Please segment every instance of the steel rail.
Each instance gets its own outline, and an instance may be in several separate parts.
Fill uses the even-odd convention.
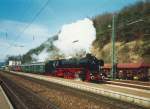
[[[22,109],[28,109],[28,108],[22,101],[13,91],[12,89],[11,91],[11,89],[1,78],[0,83],[1,85],[6,94],[10,100],[10,101],[15,109],[19,109],[20,106],[21,108]],[[15,102],[17,102],[17,106],[15,105],[16,103]],[[15,101],[14,100],[15,98]]]

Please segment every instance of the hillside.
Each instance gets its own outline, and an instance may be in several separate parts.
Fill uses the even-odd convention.
[[[143,61],[150,62],[150,10],[150,2],[148,1],[144,2],[137,2],[136,4],[123,8],[120,12],[116,13],[116,45],[116,59],[118,63],[125,62],[139,62]],[[98,58],[102,58],[106,61],[104,62],[111,62],[111,28],[109,28],[112,22],[112,13],[105,13],[107,14],[97,16],[94,18],[93,19],[94,25],[96,29],[96,39],[93,43],[92,53],[98,57]]]
[[[135,4],[124,8],[115,14],[116,16],[116,44],[115,42],[116,48],[116,59],[118,63],[136,62],[140,62],[142,61],[146,62],[150,62],[150,10],[150,3],[148,0],[145,2],[138,2]],[[106,14],[95,16],[97,17],[92,18],[94,25],[96,29],[96,38],[92,45],[92,47],[91,51],[96,57],[104,59],[105,63],[110,63],[111,61],[111,32],[112,17],[113,13],[104,13]],[[64,56],[57,51],[59,51],[53,44],[53,42],[57,40],[59,36],[55,36],[50,38],[45,42],[43,42],[40,46],[35,48],[36,49],[32,49],[22,56],[23,63],[34,61],[38,60],[37,56],[41,54],[44,50],[46,52],[49,58],[57,58],[62,57]]]

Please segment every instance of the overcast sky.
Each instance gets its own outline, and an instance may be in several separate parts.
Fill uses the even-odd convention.
[[[22,54],[26,52],[30,49],[35,47],[39,45],[49,37],[53,36],[55,34],[60,30],[63,25],[67,24],[83,19],[87,17],[91,18],[99,14],[102,14],[106,12],[114,12],[119,10],[123,7],[132,4],[140,0],[49,0],[50,1],[46,4],[47,0],[0,0],[0,61],[4,60],[7,54],[8,55],[15,55]],[[34,20],[32,23],[32,19],[36,16],[39,11],[44,5],[45,5],[45,6],[40,13]]]

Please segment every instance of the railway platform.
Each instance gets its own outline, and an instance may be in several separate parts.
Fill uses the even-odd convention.
[[[5,93],[1,86],[0,87],[0,109],[14,109],[8,98]]]
[[[106,84],[98,84],[90,83],[79,81],[72,80],[60,78],[47,76],[41,75],[32,74],[28,73],[16,72],[11,71],[11,73],[19,75],[21,75],[29,77],[38,79],[55,83],[63,85],[74,88],[81,90],[82,90],[105,96],[120,100],[141,106],[143,107],[150,108],[150,91],[148,90],[133,88],[120,86],[116,85]]]

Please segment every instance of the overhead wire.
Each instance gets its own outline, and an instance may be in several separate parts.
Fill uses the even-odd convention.
[[[31,26],[36,19],[47,6],[50,0],[47,0],[44,4],[35,15],[32,19],[30,23],[28,23],[25,27],[17,36],[14,40],[17,41],[20,37],[21,39],[22,34]],[[14,44],[13,43],[9,44],[9,47],[6,48],[5,51],[2,51],[6,54],[8,50],[12,47],[14,46],[10,46]]]

